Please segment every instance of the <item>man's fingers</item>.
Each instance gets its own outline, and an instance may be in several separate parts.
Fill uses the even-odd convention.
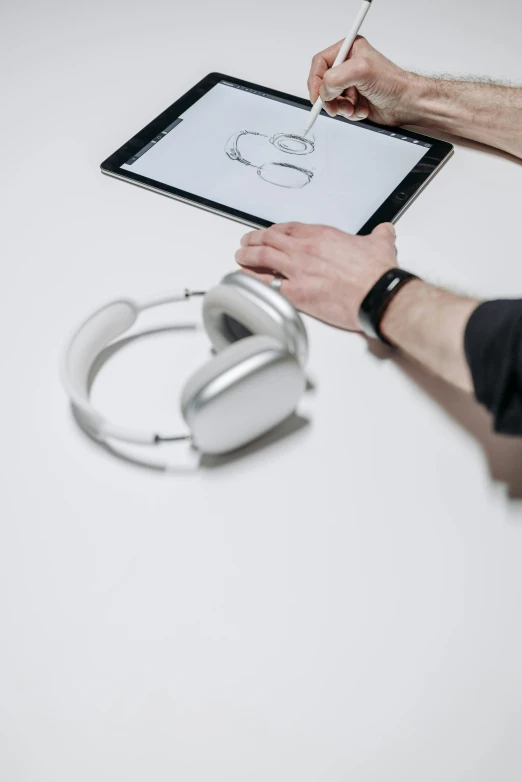
[[[315,236],[318,226],[294,222],[275,224],[268,229],[249,232],[241,238],[241,250],[259,249],[270,250],[277,254],[278,266],[275,262],[275,256],[266,254],[266,258],[271,258],[267,268],[274,268],[287,274],[295,267],[295,261],[296,253],[302,249],[301,242]],[[256,265],[263,261],[264,253],[257,253],[256,258]],[[245,255],[240,255],[240,264],[244,263]]]
[[[364,84],[370,74],[370,63],[364,58],[355,58],[346,61],[340,65],[327,71],[324,75],[320,91],[321,98],[325,101],[330,101],[338,97],[347,89],[351,87],[359,87]]]
[[[331,102],[333,104],[338,103],[338,114],[353,121],[362,121],[368,118],[370,114],[370,107],[366,98],[358,93],[355,88],[351,88],[343,93],[343,95],[336,100]],[[351,97],[355,92],[355,98]],[[350,97],[344,97],[347,93]]]
[[[294,222],[287,223],[274,224],[268,231],[279,233],[291,238],[293,242],[287,246],[291,251],[295,251],[296,247],[295,240],[306,239],[316,234],[318,226],[309,224]]]
[[[255,231],[249,233],[242,237],[241,242],[241,247],[254,246],[266,246],[271,247],[286,254],[290,254],[294,248],[291,232],[284,231],[280,230],[278,226],[273,226],[268,229]]]
[[[322,78],[318,76],[310,76],[308,80],[308,88],[310,101],[313,105],[317,100],[319,96],[319,93],[322,82]]]
[[[241,269],[244,273],[249,275],[268,285],[270,285],[274,278],[274,273],[260,272],[252,268],[245,267]],[[279,288],[279,292],[291,301],[292,287],[290,281],[282,276],[281,281],[281,285]]]
[[[337,100],[338,106],[338,114],[346,118],[351,119],[355,111],[356,107],[357,101],[350,98],[342,97]]]
[[[385,241],[386,245],[395,247],[395,253],[397,253],[396,244],[396,233],[394,225],[391,223],[384,223],[377,226],[372,232],[372,236],[373,236]]]
[[[330,72],[333,67],[336,58],[344,41],[338,41],[338,42],[319,53],[314,56],[312,62],[307,84],[311,102],[314,103],[319,96],[325,74]],[[365,38],[358,35],[348,55],[346,62],[355,61],[356,64],[363,58],[374,51]],[[329,100],[326,96],[320,95],[324,100]]]
[[[321,55],[317,55],[313,58],[312,65],[307,84],[311,102],[315,103],[319,95],[319,92],[323,77],[329,66]]]
[[[346,98],[350,100],[353,105],[356,106],[359,100],[359,93],[355,87],[350,87],[344,91],[341,98]]]
[[[341,95],[345,88],[340,86],[338,89],[331,86],[325,85],[325,80],[323,79],[319,92],[319,96],[320,96],[325,106],[329,103],[337,99],[339,95]]]
[[[321,58],[326,64],[326,69],[331,68],[344,42],[344,39],[338,41],[318,54],[315,58]],[[311,64],[313,68],[315,57]]]
[[[340,105],[338,99],[327,102],[323,102],[323,107],[324,109],[330,117],[336,117],[339,112]]]
[[[286,254],[269,246],[264,245],[262,246],[246,246],[237,251],[235,257],[237,263],[244,267],[249,267],[263,272],[267,270],[275,270],[284,274],[289,271],[290,259]]]
[[[312,61],[308,82],[308,88],[311,102],[314,103],[319,96],[319,91],[323,77],[326,71],[331,68],[342,44],[342,40],[321,52],[315,55]]]
[[[395,238],[396,234],[395,228],[393,224],[388,222],[389,223],[383,223],[378,225],[371,233],[375,236],[380,236],[384,238]]]
[[[349,53],[347,58],[348,60],[352,58],[362,56],[366,56],[370,54],[374,51],[373,48],[365,37],[361,35],[358,35],[355,40]]]
[[[369,104],[367,100],[364,96],[360,96],[352,118],[353,121],[360,121],[364,120],[368,118],[370,114],[370,108]]]

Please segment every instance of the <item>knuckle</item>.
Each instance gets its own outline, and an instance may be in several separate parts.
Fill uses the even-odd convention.
[[[358,80],[362,80],[367,79],[371,75],[372,69],[372,65],[370,61],[367,57],[361,57],[353,60],[353,69],[354,77]]]
[[[313,231],[306,236],[303,237],[302,242],[302,248],[309,254],[314,254],[318,252],[323,241],[328,238],[330,228],[323,226],[314,226]]]
[[[314,252],[316,248],[317,240],[311,237],[309,237],[302,240],[302,248],[306,254],[310,254]]]
[[[320,245],[327,241],[331,238],[334,230],[326,226],[319,226],[315,229],[314,236],[314,242],[316,249]]]
[[[299,234],[300,230],[300,224],[296,222],[291,222],[287,224],[287,231],[288,235],[293,236],[295,236]]]
[[[332,90],[336,87],[335,78],[335,73],[334,75],[330,69],[325,74],[323,78],[323,87],[327,92]]]

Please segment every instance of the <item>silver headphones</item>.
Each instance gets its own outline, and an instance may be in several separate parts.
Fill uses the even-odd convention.
[[[143,311],[159,305],[186,300],[199,293],[186,290],[137,301],[125,298],[112,301],[96,311],[76,329],[65,350],[62,363],[62,380],[78,421],[89,434],[101,442],[113,440],[142,445],[151,445],[174,440],[190,440],[201,453],[220,454],[234,450],[259,437],[280,423],[294,412],[306,385],[305,368],[309,346],[304,323],[295,308],[274,289],[242,272],[235,272],[226,276],[217,287],[204,294],[203,305],[204,326],[216,355],[193,374],[186,382],[180,400],[182,414],[190,433],[175,436],[127,429],[107,421],[91,404],[89,396],[89,376],[97,357],[111,342],[129,330]]]

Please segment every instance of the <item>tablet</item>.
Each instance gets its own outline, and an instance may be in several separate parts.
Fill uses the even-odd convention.
[[[331,118],[323,111],[305,139],[303,132],[311,105],[307,100],[218,73],[211,73],[106,160],[101,167],[105,173],[256,227],[291,221],[330,225],[352,233],[367,234],[380,222],[395,221],[452,154],[453,145],[402,129],[378,126],[368,121],[353,122],[341,117]]]

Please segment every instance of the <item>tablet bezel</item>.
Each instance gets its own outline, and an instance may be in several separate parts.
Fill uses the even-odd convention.
[[[120,167],[155,138],[210,90],[223,80],[236,84],[242,87],[267,94],[299,106],[308,111],[312,108],[308,100],[220,73],[215,72],[208,75],[128,141],[100,165],[103,173],[119,178],[254,227],[262,228],[272,226],[272,222],[266,220],[143,176]],[[433,144],[426,154],[362,227],[358,233],[362,235],[369,234],[379,223],[396,221],[454,152],[452,144],[401,128],[400,133],[406,137]],[[362,131],[365,126],[381,127],[396,133],[397,128],[387,128],[368,121],[353,123],[341,116],[329,119],[361,126]]]

